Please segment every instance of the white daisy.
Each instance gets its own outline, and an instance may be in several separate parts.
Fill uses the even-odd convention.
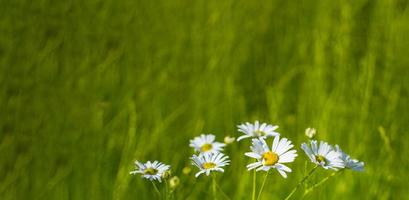
[[[322,141],[321,140],[318,148],[316,140],[312,140],[312,141],[310,141],[310,146],[309,146],[305,143],[302,144],[301,147],[312,162],[323,167],[325,169],[331,169],[336,170],[339,168],[344,168],[344,163],[341,158],[341,154],[339,152],[335,151],[333,147],[326,142]]]
[[[341,148],[337,145],[336,146],[336,151],[341,154],[341,158],[344,163],[345,167],[346,168],[351,169],[355,171],[364,171],[364,162],[359,161],[355,159],[353,159],[347,154],[343,152]]]
[[[147,179],[152,180],[150,181],[156,180],[160,182],[162,181],[162,177],[164,173],[170,169],[170,166],[157,161],[152,162],[148,160],[146,164],[136,161],[135,160],[136,170],[130,172],[130,174],[142,174],[142,177]]]
[[[277,170],[285,179],[287,176],[286,172],[291,172],[292,170],[282,163],[293,162],[297,156],[296,150],[290,150],[293,146],[290,141],[286,138],[282,138],[281,141],[279,136],[275,136],[271,149],[267,145],[264,139],[260,138],[252,140],[252,144],[251,148],[252,152],[245,153],[246,156],[257,159],[257,162],[247,165],[248,170],[256,169],[258,171],[262,170],[267,171],[273,168],[277,169]]]
[[[199,156],[195,155],[194,154],[191,158],[193,162],[191,163],[193,164],[199,168],[201,170],[194,176],[197,177],[204,173],[208,176],[210,172],[215,171],[224,172],[224,170],[222,167],[229,165],[230,160],[228,160],[229,157],[224,155],[223,153],[215,152],[217,153],[213,153],[199,154]]]
[[[200,136],[196,137],[192,140],[190,140],[190,144],[189,146],[194,148],[195,150],[196,151],[201,153],[214,153],[222,151],[224,146],[226,146],[226,144],[218,142],[215,142],[215,136],[211,134],[206,134],[208,135],[202,134]]]
[[[247,122],[244,124],[238,125],[238,131],[243,133],[245,134],[239,137],[238,137],[237,141],[239,141],[245,138],[258,137],[265,139],[266,138],[270,136],[275,136],[279,135],[279,133],[274,131],[279,127],[276,125],[272,125],[265,123],[260,124],[258,121],[255,121],[254,125],[248,122]]]

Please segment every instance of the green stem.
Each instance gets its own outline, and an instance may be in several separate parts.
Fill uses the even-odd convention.
[[[193,182],[190,186],[191,187],[186,187],[191,189],[186,193],[188,194],[184,196],[187,196],[183,199],[189,199],[191,195],[192,195],[195,190],[194,191],[197,181]],[[191,183],[190,180],[189,183]]]
[[[168,200],[169,194],[169,189],[167,180],[165,180],[165,200]]]
[[[265,176],[262,184],[259,192],[257,198],[257,200],[260,199],[263,189],[265,184],[270,171],[267,171],[266,175]]]
[[[216,185],[217,187],[224,197],[226,199],[230,200],[230,198],[222,189],[219,185],[219,183],[218,185],[216,181]]]
[[[214,173],[212,176],[213,181],[212,182],[212,190],[214,199],[217,200],[216,191],[216,176]]]
[[[303,183],[309,178],[318,167],[318,165],[317,165],[312,169],[311,169],[309,173],[302,179],[290,193],[285,199],[286,200],[290,199],[290,198]]]
[[[255,200],[256,198],[256,171],[254,168],[253,173],[253,179],[252,194],[252,200]]]
[[[303,197],[307,195],[307,194],[311,192],[316,188],[323,184],[332,177],[342,172],[344,170],[340,170],[335,172],[334,172],[317,183],[305,190],[305,193],[304,191]]]
[[[160,200],[161,196],[161,193],[156,185],[153,181],[151,181],[155,190],[155,191],[157,194]]]

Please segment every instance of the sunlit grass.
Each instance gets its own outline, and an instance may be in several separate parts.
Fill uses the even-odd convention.
[[[320,186],[320,192],[310,192],[304,199],[401,199],[407,196],[408,153],[409,89],[407,82],[409,75],[409,17],[408,4],[404,1],[372,0],[344,1],[275,1],[269,2],[247,1],[104,1],[100,0],[78,1],[56,1],[46,0],[29,2],[17,1],[0,1],[0,199],[152,199],[155,194],[150,182],[130,175],[135,160],[158,160],[172,165],[173,174],[179,177],[180,183],[174,192],[175,199],[213,199],[210,189],[211,178],[202,177],[194,178],[195,170],[187,174],[182,173],[183,168],[190,165],[189,158],[193,152],[189,146],[189,139],[204,133],[214,133],[220,141],[228,135],[238,138],[236,124],[257,120],[278,124],[280,131],[296,145],[306,141],[304,132],[307,127],[317,128],[317,137],[332,144],[339,144],[343,149],[366,163],[365,173],[346,172]],[[217,182],[231,199],[251,199],[252,173],[247,171],[246,165],[252,161],[242,154],[249,150],[250,140],[229,145],[225,151],[232,161],[225,173],[217,177]],[[308,171],[305,166],[306,156],[300,154],[293,164],[292,173],[284,180],[268,179],[263,192],[264,199],[283,199]],[[313,184],[332,173],[320,170],[310,180]],[[301,198],[302,191],[293,197]]]

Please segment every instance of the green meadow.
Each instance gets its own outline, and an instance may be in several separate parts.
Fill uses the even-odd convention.
[[[176,199],[212,199],[211,178],[206,176],[194,177],[198,169],[191,165],[190,157],[193,153],[188,140],[203,133],[213,133],[221,143],[226,135],[240,137],[236,126],[241,123],[259,121],[279,125],[278,132],[293,142],[298,152],[296,161],[287,165],[293,170],[285,180],[274,169],[267,180],[262,199],[283,199],[302,178],[313,165],[300,148],[301,143],[309,141],[304,132],[307,127],[317,128],[317,139],[340,145],[345,152],[365,163],[365,172],[346,171],[330,179],[314,191],[303,197],[304,186],[291,199],[409,199],[409,5],[407,0],[283,0],[261,1],[239,0],[151,0],[75,0],[63,1],[41,0],[32,1],[16,0],[0,0],[0,200],[34,200],[121,199],[140,200],[157,198],[150,181],[128,173],[135,169],[134,161],[158,160],[172,166],[172,174],[179,177],[181,182],[174,192]],[[249,152],[250,139],[228,145],[224,150],[231,160],[224,173],[217,173],[217,182],[230,199],[251,199],[252,172],[247,171],[246,165],[252,162],[244,153]],[[310,185],[333,173],[320,168],[306,183]],[[182,174],[182,168],[191,166],[191,174]],[[264,173],[259,172],[256,184],[261,184]],[[219,200],[226,198],[220,193]]]

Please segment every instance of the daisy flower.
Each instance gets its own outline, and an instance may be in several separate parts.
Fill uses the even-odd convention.
[[[154,162],[148,161],[145,164],[135,160],[136,170],[130,172],[130,174],[142,174],[142,177],[150,180],[151,181],[157,180],[157,181],[161,182],[163,174],[170,169],[170,165],[166,165],[158,161],[152,161]]]
[[[196,152],[205,153],[214,153],[222,151],[224,146],[226,146],[226,144],[218,142],[215,142],[215,137],[213,134],[209,134],[205,135],[206,134],[201,134],[200,136],[196,137],[192,140],[190,140],[190,144],[189,146],[194,148]]]
[[[288,163],[294,161],[297,155],[295,150],[290,150],[293,146],[290,141],[286,138],[282,138],[281,141],[279,136],[275,136],[271,149],[269,148],[264,139],[261,138],[253,139],[251,148],[252,152],[245,153],[246,156],[257,159],[257,161],[246,166],[250,170],[257,168],[256,171],[261,171],[259,170],[267,171],[274,167],[285,179],[287,176],[286,172],[291,172],[292,170],[282,163]]]
[[[336,170],[339,168],[344,168],[344,163],[341,158],[341,154],[339,152],[335,151],[333,147],[326,142],[322,141],[321,140],[319,146],[317,146],[317,142],[316,140],[312,140],[311,142],[310,140],[310,146],[309,146],[305,143],[302,144],[301,147],[312,162],[324,168],[325,169],[331,169]]]
[[[192,163],[193,164],[201,170],[199,172],[195,174],[195,178],[204,173],[208,176],[209,176],[210,172],[215,171],[224,172],[224,170],[222,167],[229,165],[230,160],[228,160],[228,156],[226,156],[222,153],[216,152],[217,153],[212,153],[204,154],[194,155],[191,157]]]
[[[336,151],[341,154],[341,158],[344,163],[345,167],[346,168],[351,169],[355,171],[364,171],[364,162],[359,161],[355,159],[353,159],[347,154],[343,152],[341,148],[337,145],[336,146]]]
[[[279,135],[279,133],[274,131],[279,127],[276,125],[272,125],[265,123],[260,124],[258,121],[255,121],[254,125],[248,122],[245,123],[237,126],[239,132],[243,133],[245,134],[239,137],[238,137],[237,141],[239,141],[245,138],[258,137],[265,139],[266,138],[270,136],[275,136]]]

